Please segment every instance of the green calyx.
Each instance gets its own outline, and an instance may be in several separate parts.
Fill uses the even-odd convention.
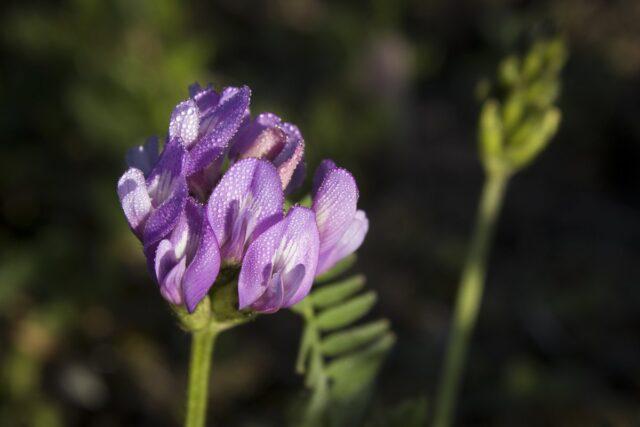
[[[193,313],[189,313],[183,306],[171,306],[181,328],[189,332],[195,332],[208,328],[213,331],[220,332],[251,320],[256,317],[257,313],[249,310],[238,310],[238,301],[237,280],[238,272],[237,268],[223,268],[208,295],[203,298],[196,308]]]

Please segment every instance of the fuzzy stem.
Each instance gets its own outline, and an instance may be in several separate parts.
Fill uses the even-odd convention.
[[[495,226],[503,200],[508,179],[508,174],[501,172],[490,172],[487,177],[484,184],[476,219],[475,229],[468,251],[458,290],[456,304],[445,357],[443,372],[437,395],[434,423],[434,427],[447,427],[451,425],[457,396],[463,373],[468,345],[477,319],[483,292],[487,259]]]
[[[189,379],[187,395],[187,407],[185,423],[185,427],[204,427],[206,421],[209,385],[212,355],[215,341],[219,332],[216,328],[209,327],[192,332],[192,339],[189,372]]]

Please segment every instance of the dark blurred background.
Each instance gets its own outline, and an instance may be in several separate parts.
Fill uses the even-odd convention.
[[[152,134],[165,135],[172,106],[187,96],[187,86],[194,81],[224,85],[248,84],[253,90],[253,112],[272,111],[299,125],[305,137],[310,169],[327,156],[354,171],[372,225],[357,264],[380,297],[376,315],[391,319],[398,340],[382,371],[373,402],[373,411],[423,396],[432,408],[453,298],[483,176],[476,154],[477,83],[493,76],[501,57],[524,49],[540,37],[563,34],[570,50],[560,103],[564,118],[558,135],[537,162],[512,180],[492,253],[484,303],[469,360],[458,419],[460,425],[537,426],[626,426],[640,423],[640,194],[640,2],[634,0],[478,1],[377,0],[372,2],[305,0],[236,0],[182,2],[178,0],[72,0],[64,1],[4,1],[1,7],[0,132],[0,425],[5,426],[173,426],[181,423],[189,338],[178,329],[145,268],[139,245],[125,223],[115,192],[125,150]],[[293,370],[301,323],[291,312],[282,312],[229,332],[220,338],[213,371],[211,420],[221,426],[280,426],[304,386]]]

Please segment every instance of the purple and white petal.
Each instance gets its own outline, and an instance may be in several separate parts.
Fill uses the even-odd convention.
[[[313,178],[312,187],[312,196],[315,198],[318,190],[325,179],[328,173],[332,170],[338,168],[333,161],[328,159],[324,159],[317,168]]]
[[[158,139],[156,136],[148,138],[144,145],[132,147],[126,152],[125,159],[126,163],[129,167],[136,168],[142,171],[145,176],[149,174],[159,159],[159,146]]]
[[[212,85],[210,84],[204,89],[197,83],[193,83],[189,88],[190,97],[195,101],[201,117],[210,113],[218,104],[220,100],[220,95],[214,90]]]
[[[369,222],[364,211],[358,210],[354,216],[348,228],[331,251],[320,256],[318,262],[317,275],[321,274],[333,267],[336,263],[357,250],[361,246],[368,231],[369,226]]]
[[[199,110],[195,100],[189,99],[178,104],[173,111],[171,115],[169,129],[169,140],[180,138],[187,149],[190,147],[197,141],[200,125]]]
[[[226,88],[221,97],[219,105],[209,114],[200,118],[199,139],[189,152],[189,161],[187,162],[185,174],[189,176],[203,169],[216,159],[223,155],[230,140],[236,132],[246,114],[249,105],[251,93],[248,87],[244,86],[240,88]]]
[[[117,190],[120,201],[127,220],[131,228],[138,237],[142,237],[144,226],[152,207],[151,200],[148,194],[143,172],[135,168],[129,168],[118,181]]]
[[[189,312],[193,312],[198,304],[205,296],[217,278],[220,266],[220,253],[217,240],[215,234],[206,218],[201,225],[200,233],[197,250],[190,261],[183,278],[182,289],[185,303]]]
[[[239,309],[241,310],[246,308],[257,301],[269,289],[274,298],[279,298],[276,294],[280,293],[278,287],[281,286],[279,273],[274,279],[274,258],[282,240],[285,227],[283,219],[272,226],[259,236],[256,240],[251,243],[243,260],[238,282]]]
[[[320,256],[325,257],[339,241],[349,226],[356,212],[358,196],[358,191],[354,178],[347,170],[335,167],[330,169],[331,165],[324,162],[325,167],[320,167],[318,173],[324,176],[314,195],[312,207],[315,213],[320,237]]]
[[[146,222],[143,234],[143,239],[146,246],[157,242],[166,237],[176,224],[184,208],[188,194],[186,179],[182,174],[186,154],[185,150],[177,138],[167,144],[158,162],[149,175],[146,182],[153,209]]]
[[[285,218],[271,227],[252,242],[243,261],[238,283],[239,300],[240,310],[249,307],[257,311],[272,312],[297,303],[308,294],[314,279],[318,258],[319,238],[313,210],[297,206],[291,209]]]
[[[299,165],[302,161],[304,156],[304,150],[305,148],[304,141],[300,140],[287,145],[273,162],[277,167],[283,189],[287,189]]]
[[[274,166],[267,161],[252,158],[242,160],[231,167],[224,175],[210,196],[207,206],[207,217],[218,241],[223,262],[239,263],[242,259],[246,246],[257,236],[282,217],[282,207],[284,198],[277,172]]]

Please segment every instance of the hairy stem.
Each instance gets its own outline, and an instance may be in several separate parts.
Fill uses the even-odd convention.
[[[185,423],[185,427],[204,427],[206,420],[210,374],[212,355],[215,341],[219,332],[216,328],[209,327],[192,332],[192,338],[187,397],[187,407]]]
[[[468,345],[477,319],[483,292],[486,268],[486,264],[495,225],[504,196],[508,178],[507,173],[497,172],[489,173],[485,181],[477,214],[474,232],[467,255],[460,281],[450,334],[444,362],[444,366],[437,396],[434,423],[434,427],[447,427],[451,424],[456,403],[456,399],[463,374]]]

